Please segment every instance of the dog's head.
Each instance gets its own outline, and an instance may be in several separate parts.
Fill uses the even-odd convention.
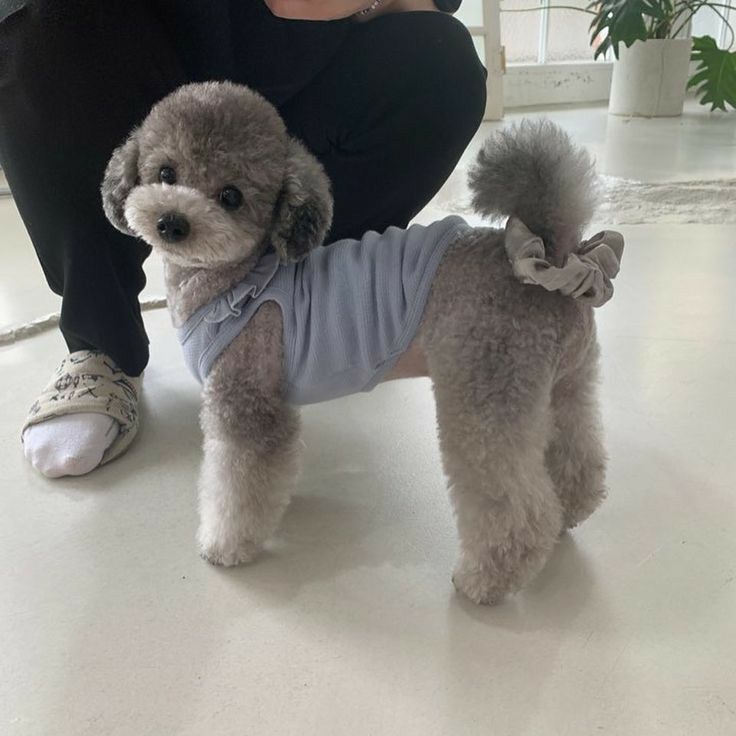
[[[180,266],[211,268],[242,262],[271,243],[283,261],[299,260],[313,248],[321,244],[332,220],[332,201],[329,182],[323,168],[302,145],[290,137],[276,109],[257,93],[237,84],[210,82],[183,86],[156,104],[146,119],[112,155],[101,187],[104,210],[111,223],[122,232],[141,237],[166,259]]]

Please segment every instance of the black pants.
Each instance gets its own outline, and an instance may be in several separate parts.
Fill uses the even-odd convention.
[[[290,129],[322,162],[333,183],[335,216],[330,238],[357,237],[367,230],[406,225],[445,181],[481,121],[485,103],[485,76],[466,29],[449,15],[422,12],[387,15],[364,24],[304,24],[304,32],[263,12],[258,0],[144,0],[0,0],[0,159],[51,289],[63,296],[61,329],[70,350],[96,348],[108,354],[130,375],[140,375],[148,360],[148,344],[137,299],[145,283],[142,265],[149,247],[116,231],[104,219],[98,189],[111,152],[157,100],[184,82],[214,77],[252,84],[277,104]],[[297,49],[279,33],[285,28],[308,45]]]

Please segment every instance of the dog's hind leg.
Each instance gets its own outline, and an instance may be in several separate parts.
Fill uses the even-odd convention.
[[[459,531],[461,554],[453,579],[454,585],[474,602],[490,604],[498,602],[505,594],[517,591],[533,578],[546,563],[562,528],[562,509],[544,462],[549,426],[549,381],[536,376],[517,374],[503,356],[495,356],[495,370],[486,370],[482,376],[479,367],[457,366],[443,374],[430,368],[435,388],[441,450]]]
[[[601,422],[597,394],[598,370],[598,347],[593,343],[582,364],[558,378],[552,390],[552,438],[546,453],[546,464],[564,511],[564,528],[569,529],[584,521],[599,505],[606,496],[605,477],[606,457],[602,439]]]

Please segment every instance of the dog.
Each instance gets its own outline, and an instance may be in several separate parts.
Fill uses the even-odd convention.
[[[204,455],[199,482],[199,548],[205,560],[227,566],[253,561],[279,525],[297,476],[300,423],[297,405],[368,388],[384,380],[415,375],[429,375],[435,396],[440,447],[459,532],[460,553],[453,577],[455,587],[476,603],[493,604],[525,586],[543,568],[561,534],[586,519],[604,499],[606,461],[596,391],[599,353],[592,307],[609,297],[622,245],[602,235],[581,245],[581,237],[596,205],[596,181],[591,159],[551,122],[525,123],[495,134],[485,143],[469,176],[474,206],[482,215],[509,217],[506,228],[472,227],[455,217],[426,228],[394,229],[321,248],[332,219],[330,184],[322,167],[301,143],[290,137],[276,109],[253,90],[229,82],[186,84],[156,104],[148,116],[112,154],[101,188],[104,211],[115,228],[143,239],[164,259],[169,309],[182,340],[204,340],[189,362],[203,383]],[[402,335],[379,346],[387,355],[370,352],[380,339],[357,337],[350,330],[373,331],[374,320]],[[391,281],[387,297],[372,296],[379,271],[408,273]],[[319,331],[336,331],[341,348],[323,347]]]

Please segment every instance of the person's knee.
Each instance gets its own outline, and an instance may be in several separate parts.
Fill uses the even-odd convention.
[[[24,46],[31,46],[41,49],[49,36],[57,36],[58,28],[86,16],[91,16],[95,8],[96,0],[66,0],[61,3],[57,0],[0,0],[0,32],[4,35],[12,35],[16,42],[13,50],[17,52]]]
[[[16,21],[27,13],[30,0],[0,0],[0,27],[11,24]]]
[[[17,57],[21,44],[21,40],[23,36],[22,29],[28,18],[29,13],[28,0],[0,0],[0,86],[4,86],[7,82],[15,77],[17,66]]]
[[[437,13],[432,15],[431,20],[417,37],[414,49],[412,74],[416,77],[415,88],[419,94],[427,95],[433,108],[443,110],[444,114],[437,117],[437,123],[443,126],[446,134],[452,138],[457,137],[467,143],[478,128],[483,118],[486,105],[486,72],[476,52],[470,33],[464,25],[451,16]]]
[[[405,115],[421,122],[427,140],[442,139],[452,151],[465,148],[483,119],[486,103],[486,71],[478,56],[468,29],[454,17],[443,13],[400,13],[384,16],[369,23],[371,48],[381,48],[381,64],[377,68],[389,74],[381,88],[381,95],[395,94],[401,98],[395,101]],[[368,28],[362,29],[368,41]]]
[[[22,84],[36,77],[42,77],[49,74],[55,65],[39,63],[43,53],[47,54],[50,41],[57,44],[64,39],[68,39],[70,47],[75,39],[77,44],[85,42],[79,28],[74,29],[76,33],[65,33],[60,30],[77,16],[83,16],[86,9],[87,15],[94,4],[94,0],[73,0],[63,3],[53,0],[0,0],[0,66],[4,72],[4,79]]]
[[[102,13],[99,0],[4,0],[0,0],[0,62],[13,69],[19,82],[62,75],[107,44],[111,55],[119,45],[127,42],[131,47],[144,32],[146,0],[128,0],[124,3],[110,3]]]

